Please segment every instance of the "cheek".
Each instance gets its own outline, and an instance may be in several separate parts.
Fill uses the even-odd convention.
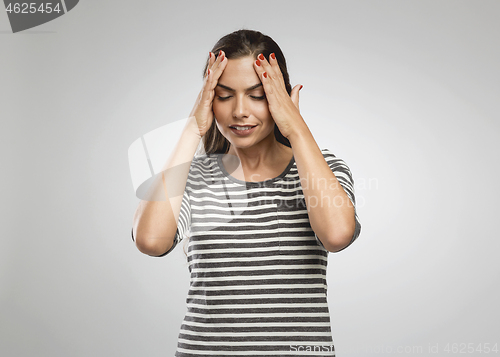
[[[229,113],[230,115],[230,109],[229,111],[228,106],[223,103],[216,101],[214,101],[213,104],[212,108],[215,116],[218,120],[223,120],[228,114]]]
[[[215,115],[216,117],[217,115],[220,111],[220,107],[215,100],[212,105],[212,109]]]
[[[253,108],[253,114],[263,120],[272,119],[271,117],[271,113],[270,112],[266,100],[262,102],[256,103]]]

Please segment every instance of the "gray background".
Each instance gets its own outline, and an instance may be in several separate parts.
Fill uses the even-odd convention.
[[[72,11],[50,23],[13,35],[5,11],[0,13],[1,214],[0,285],[0,356],[172,356],[183,315],[188,284],[187,264],[180,245],[169,257],[153,258],[140,253],[129,238],[136,203],[129,172],[127,149],[141,135],[188,115],[201,85],[201,73],[209,50],[220,36],[243,27],[260,30],[277,40],[287,57],[292,84],[304,84],[300,97],[301,111],[320,147],[327,147],[348,163],[354,176],[362,232],[359,240],[342,253],[330,254],[328,276],[333,335],[338,356],[430,355],[429,346],[438,347],[442,356],[447,343],[500,343],[499,320],[498,206],[498,101],[500,93],[499,1],[269,1],[188,1],[184,2],[94,1],[81,1]]]

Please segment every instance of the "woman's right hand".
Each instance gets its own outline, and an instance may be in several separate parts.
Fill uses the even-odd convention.
[[[200,137],[203,137],[210,127],[211,127],[214,116],[212,107],[215,94],[215,88],[224,69],[227,64],[227,60],[223,51],[220,51],[216,60],[214,54],[210,52],[210,57],[207,71],[204,79],[203,86],[199,94],[192,111],[190,117],[195,117],[199,131]]]

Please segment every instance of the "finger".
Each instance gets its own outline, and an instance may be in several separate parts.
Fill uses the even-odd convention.
[[[211,79],[212,77],[214,77],[209,75],[213,73],[213,70],[214,64],[216,60],[215,55],[211,52],[209,52],[209,57],[207,69],[205,73],[204,82],[203,89],[202,87],[202,92],[206,92],[208,87],[209,87],[209,83]]]
[[[299,92],[302,88],[304,86],[300,85],[296,85],[292,90],[291,93],[290,98],[291,96],[292,101],[297,108],[298,110],[299,108]]]
[[[202,101],[211,101],[212,99],[213,94],[213,89],[211,89],[213,80],[213,71],[210,70],[212,69],[207,69],[207,71],[206,75],[204,79],[204,84],[200,93],[199,99]]]
[[[217,81],[219,79],[227,64],[227,59],[225,55],[224,51],[220,50],[216,60],[213,65],[214,77]]]
[[[222,74],[228,62],[224,52],[223,51],[219,51],[219,53],[210,70],[209,77],[209,81],[207,84],[208,88],[213,91],[217,85],[218,81]]]
[[[259,78],[263,85],[263,87],[269,102],[271,96],[275,91],[269,77],[267,72],[266,71],[263,66],[263,60],[260,60],[260,54],[257,59],[253,62],[254,68]]]
[[[199,94],[198,99],[198,100],[202,100],[207,98],[208,85],[210,78],[209,74],[210,74],[212,66],[215,61],[215,57],[211,51],[210,50],[208,61],[207,68],[204,75],[203,85]]]
[[[276,77],[274,70],[268,61],[263,55],[264,54],[259,54],[258,57],[258,59],[260,63],[260,67],[264,70],[262,71],[267,73],[268,77],[270,77],[273,79],[277,78]]]
[[[279,64],[274,53],[271,53],[269,57],[269,62],[270,66],[271,66],[276,74],[279,78],[283,79],[283,75],[279,66]]]
[[[213,97],[213,91],[216,85],[218,77],[215,73],[220,64],[224,59],[224,57],[219,56],[216,58],[215,54],[209,51],[209,64],[207,70],[205,74],[204,85],[200,94],[200,100],[211,101]],[[221,53],[222,51],[218,52]]]
[[[209,70],[211,69],[216,59],[214,54],[211,52],[209,52],[209,56],[207,68],[207,73],[206,71],[205,76],[207,75],[208,71]]]
[[[223,51],[219,51],[219,53],[220,54],[216,55],[211,52],[209,53],[210,55],[210,60],[208,68],[212,72],[216,71],[220,64],[224,59],[225,57],[225,53],[223,56]]]
[[[278,62],[274,53],[272,53],[268,60],[261,54],[259,54],[258,59],[259,63],[262,68],[263,72],[266,72],[267,76],[270,80],[269,82],[271,86],[272,86],[277,90],[281,89],[286,91],[286,88],[281,70]]]
[[[271,94],[275,91],[278,86],[276,85],[275,80],[277,79],[273,69],[269,63],[262,54],[259,54],[257,58],[254,62],[254,67],[262,83],[267,94]]]
[[[263,72],[265,72],[265,69],[264,71],[262,61],[257,58],[254,62],[254,64],[253,62],[254,68],[259,78],[261,79],[262,77]]]
[[[275,53],[271,53],[269,57],[269,61],[270,65],[274,72],[281,87],[285,92],[286,90],[286,86],[284,82],[284,79],[283,74],[280,67],[277,59],[275,55]]]
[[[226,59],[224,51],[220,50],[214,63],[214,70],[218,70],[217,69],[224,61]]]

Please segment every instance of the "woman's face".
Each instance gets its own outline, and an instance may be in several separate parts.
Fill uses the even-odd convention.
[[[264,140],[274,140],[274,121],[269,110],[264,90],[258,76],[253,67],[254,59],[249,56],[237,59],[229,59],[215,89],[215,97],[213,103],[213,109],[218,129],[231,144],[232,146],[240,148],[248,148]],[[253,126],[255,127],[247,131],[242,131],[231,127],[238,126]]]

